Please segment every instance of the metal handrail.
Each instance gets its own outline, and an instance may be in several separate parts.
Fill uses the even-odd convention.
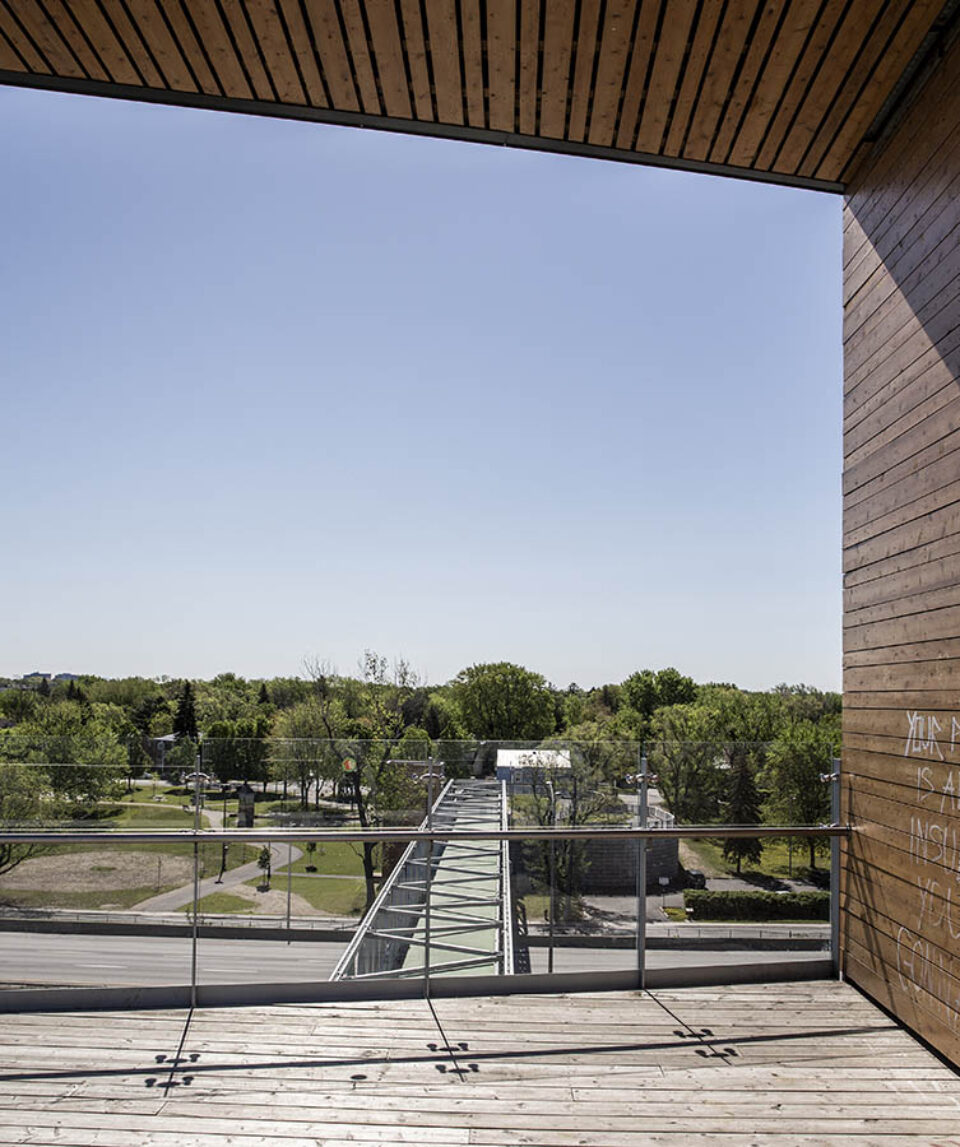
[[[39,844],[154,843],[166,841],[237,841],[255,843],[297,842],[301,841],[365,843],[432,841],[642,839],[719,839],[828,836],[840,838],[849,837],[855,829],[849,824],[832,823],[814,826],[718,825],[673,826],[668,828],[611,827],[607,828],[533,827],[491,830],[408,829],[322,830],[308,827],[265,829],[174,829],[97,831],[45,829],[0,830],[0,844]]]

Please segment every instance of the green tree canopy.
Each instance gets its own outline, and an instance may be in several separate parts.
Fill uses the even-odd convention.
[[[555,711],[553,694],[543,676],[508,662],[475,665],[461,671],[452,683],[465,724],[473,736],[486,740],[536,741],[550,735],[555,730]]]
[[[831,772],[833,759],[839,740],[839,727],[836,720],[809,721],[801,719],[783,729],[770,747],[762,782],[767,791],[765,806],[769,819],[787,824],[819,824],[828,820],[830,813],[830,788],[820,780],[820,776]],[[815,868],[818,839],[811,836],[808,840],[810,867]]]

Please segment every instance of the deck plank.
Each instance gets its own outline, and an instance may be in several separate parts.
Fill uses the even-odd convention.
[[[492,1147],[505,1143],[555,1147],[630,1147],[634,1144],[759,1145],[925,1143],[954,1136],[960,1123],[960,1078],[855,990],[835,981],[635,992],[252,1007],[183,1012],[6,1015],[0,1035],[0,1143],[98,1147],[229,1147],[415,1143],[428,1147]]]

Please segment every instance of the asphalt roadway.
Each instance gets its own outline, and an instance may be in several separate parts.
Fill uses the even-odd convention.
[[[0,932],[0,987],[35,986],[161,986],[190,983],[192,941],[187,937],[84,935],[17,932]],[[310,982],[327,981],[345,947],[345,942],[241,940],[202,939],[197,943],[200,984]],[[738,965],[824,958],[819,952],[647,949],[647,966],[651,968],[712,965]],[[634,950],[578,947],[554,949],[555,972],[615,971],[635,968],[636,958]],[[548,970],[548,948],[531,948],[532,972],[540,973]]]

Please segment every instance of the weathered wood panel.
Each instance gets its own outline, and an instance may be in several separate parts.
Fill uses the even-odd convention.
[[[584,995],[423,1000],[207,1011],[5,1016],[0,1038],[0,1142],[207,1147],[299,1147],[363,1143],[445,1145],[534,1144],[627,1147],[818,1143],[878,1145],[951,1141],[960,1099],[960,1079],[852,988],[837,981]],[[867,948],[851,936],[851,949],[884,993],[882,954]],[[916,1007],[937,1009],[935,996],[918,995]]]
[[[850,188],[845,210],[844,739],[845,811],[858,830],[844,849],[843,962],[845,972],[956,1063],[960,1059],[960,686],[960,207],[960,42],[951,49],[892,135]]]

